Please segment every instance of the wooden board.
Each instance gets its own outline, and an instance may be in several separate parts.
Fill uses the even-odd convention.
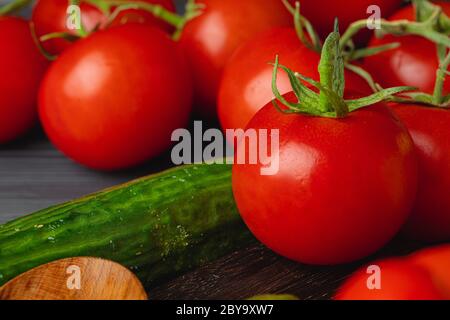
[[[336,267],[316,267],[301,265],[279,257],[261,245],[255,243],[255,245],[235,253],[149,290],[149,299],[243,299],[257,294],[276,293],[288,293],[297,295],[303,299],[329,299],[343,279],[356,268],[359,264]],[[66,201],[131,179],[167,168],[170,162],[167,154],[135,170],[117,173],[101,173],[89,170],[74,164],[53,148],[38,129],[22,141],[6,146],[0,147],[0,224],[12,219],[48,206]],[[405,247],[401,241],[400,245],[391,245],[382,255],[405,250],[397,249]]]

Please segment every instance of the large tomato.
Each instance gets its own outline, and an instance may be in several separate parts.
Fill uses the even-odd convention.
[[[75,31],[67,29],[66,25],[67,21],[67,8],[69,4],[69,0],[39,0],[33,9],[32,20],[35,26],[36,34],[40,36],[56,32],[68,32],[74,34]],[[156,18],[151,14],[142,10],[126,10],[118,15],[113,24],[118,24],[128,22],[144,22],[161,28],[168,31],[172,29],[169,25]],[[105,15],[97,8],[85,2],[81,1],[80,6],[82,23],[86,30],[90,31],[106,20]],[[49,52],[55,54],[60,53],[72,44],[68,41],[63,39],[53,39],[43,43],[43,47]],[[176,11],[172,0],[143,0],[146,2],[154,4],[159,4],[171,11]]]
[[[436,74],[439,64],[436,45],[426,39],[416,36],[395,37],[390,35],[387,35],[381,39],[373,38],[370,43],[370,46],[376,46],[396,42],[400,43],[400,47],[396,49],[387,51],[374,56],[368,57],[364,60],[364,67],[371,73],[375,80],[383,86],[388,87],[402,85],[417,87],[423,92],[432,93],[435,85]],[[413,6],[410,5],[400,10],[392,16],[389,20],[402,20],[400,19],[414,20],[415,15]],[[436,2],[443,7],[446,14],[450,14],[450,2],[442,2]],[[450,81],[446,80],[444,91],[446,94],[450,93]]]
[[[292,16],[284,6],[280,0],[254,0],[201,0],[197,2],[205,6],[204,13],[187,24],[183,32],[181,43],[188,54],[194,78],[197,111],[203,116],[212,119],[216,117],[216,103],[221,76],[226,63],[237,47],[259,33],[275,26],[291,26],[293,20]]]
[[[348,279],[344,283],[335,296],[335,300],[441,300],[445,298],[435,285],[432,278],[427,270],[404,259],[390,259],[373,263],[373,265],[379,267],[379,274],[367,273],[367,266],[359,270]],[[367,284],[372,284],[371,277],[375,277],[379,275],[379,287],[372,287]]]
[[[273,28],[257,36],[240,47],[234,54],[227,64],[221,83],[218,100],[218,114],[222,128],[227,129],[245,128],[247,124],[257,111],[273,99],[271,84],[273,67],[270,63],[274,61],[276,55],[279,55],[280,63],[306,76],[319,80],[318,66],[321,56],[301,43],[294,29],[290,28]],[[364,80],[351,71],[346,71],[346,86],[350,91],[368,94],[372,91]],[[288,76],[284,73],[280,73],[278,77],[278,88],[282,94],[292,91]]]
[[[50,68],[42,84],[39,99],[40,118],[49,137],[57,147],[74,160],[91,168],[106,170],[125,168],[142,162],[161,153],[170,146],[172,130],[186,125],[191,109],[192,85],[187,63],[177,45],[167,34],[156,28],[143,24],[126,24],[95,33],[87,38],[79,41],[61,55]]]
[[[450,266],[450,245],[447,244],[421,250],[417,252],[410,256],[410,261],[428,270],[437,288],[445,295],[446,299],[450,299],[450,272],[449,274]]]
[[[412,237],[429,242],[450,240],[450,199],[449,195],[450,185],[450,111],[442,108],[434,108],[411,104],[391,104],[392,108],[409,130],[416,147],[419,163],[419,188],[416,203],[411,217],[405,231]]]
[[[369,6],[376,5],[381,9],[381,18],[387,18],[401,6],[403,0],[318,0],[301,0],[301,11],[304,16],[310,20],[320,35],[324,38],[333,30],[334,23],[336,16],[339,20],[341,30],[345,30],[351,23],[357,20],[365,19],[372,15],[372,12],[367,13]],[[371,35],[368,29],[360,33],[355,40],[359,45],[367,43]],[[294,4],[295,0],[290,1]]]
[[[271,155],[279,169],[275,175],[261,175],[261,169],[267,167],[260,160],[258,164],[234,164],[232,176],[234,195],[241,215],[250,229],[260,241],[281,255],[300,262],[321,265],[345,263],[362,258],[381,248],[396,234],[407,219],[415,197],[417,182],[417,165],[412,141],[406,129],[386,106],[379,104],[350,113],[347,117],[337,119],[295,114],[286,115],[280,112],[270,102],[255,115],[246,129],[279,129],[279,151]],[[248,160],[251,151],[243,142],[238,147],[238,154],[244,150]],[[293,92],[285,96],[295,102]]]
[[[36,104],[38,89],[42,78],[47,67],[47,61],[39,51],[32,37],[29,23],[23,19],[11,17],[0,17],[0,68],[1,72],[0,81],[0,144],[13,140],[24,133],[33,126],[36,119]]]

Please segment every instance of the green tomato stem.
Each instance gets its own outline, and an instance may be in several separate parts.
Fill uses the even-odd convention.
[[[396,42],[392,43],[389,43],[385,45],[363,48],[355,50],[353,50],[346,55],[344,57],[346,62],[349,62],[362,59],[371,56],[377,55],[380,53],[398,48],[400,47],[400,43]]]
[[[40,42],[45,42],[54,39],[64,39],[71,42],[78,40],[80,37],[76,35],[68,33],[69,32],[53,32],[55,33],[46,34],[42,36],[39,38]]]
[[[336,103],[330,96],[330,90],[337,95],[341,101],[343,98],[345,85],[344,68],[344,62],[342,53],[340,47],[340,36],[338,23],[336,19],[334,31],[327,38],[322,49],[321,58],[318,68],[320,76],[320,84],[325,88],[320,88],[319,102],[323,110],[332,111],[334,110],[339,117],[343,117],[348,113],[348,109],[344,103]]]
[[[169,24],[177,28],[183,24],[184,20],[183,16],[181,16],[166,9],[160,5],[151,4],[146,2],[136,1],[128,1],[126,2],[118,0],[106,1],[111,6],[117,6],[117,9],[122,8],[118,11],[122,11],[130,9],[143,10],[148,12],[152,14],[156,17]]]
[[[444,59],[440,61],[440,65],[436,73],[436,81],[433,96],[432,102],[437,105],[441,105],[444,102],[443,89],[446,78],[447,70],[449,68],[450,64],[450,53],[449,51]],[[438,48],[438,50],[446,51],[445,48]]]
[[[321,52],[322,48],[322,44],[318,35],[316,31],[308,19],[301,15],[301,6],[299,1],[295,1],[295,8],[286,0],[281,0],[286,8],[293,16],[294,22],[294,26],[298,37],[303,44],[310,49],[319,53]],[[310,39],[305,35],[307,34]]]
[[[435,11],[440,10],[441,12],[436,22],[436,27],[438,31],[448,34],[450,30],[450,19],[447,15],[443,13],[442,8],[438,5],[431,2],[427,0],[412,0],[415,10],[416,15],[415,16],[417,22],[425,22],[429,17],[433,15]]]
[[[82,22],[81,16],[79,17],[80,21],[80,28],[76,30],[77,36],[80,38],[87,37],[89,34],[89,32],[87,32]],[[69,3],[71,5],[79,6],[80,4],[80,0],[70,0]]]
[[[450,47],[450,39],[448,36],[448,30],[437,30],[437,24],[442,14],[442,10],[438,7],[426,21],[420,22],[412,22],[407,20],[389,21],[382,19],[380,22],[382,32],[397,36],[414,35],[423,37],[435,43]],[[346,44],[362,29],[366,28],[367,20],[360,20],[351,24],[341,38],[341,48],[345,48]]]
[[[166,9],[162,6],[141,1],[134,1],[114,0],[110,1],[102,0],[85,0],[89,3],[97,7],[109,16],[105,25],[110,25],[121,12],[132,9],[147,11],[157,18],[176,28],[173,36],[174,40],[178,40],[181,35],[182,31],[187,23],[188,22],[201,14],[202,6],[195,3],[195,0],[188,0],[186,6],[185,15],[181,16]],[[114,8],[114,11],[110,11]]]
[[[32,38],[35,44],[42,55],[49,61],[53,61],[57,59],[57,56],[52,55],[47,52],[43,47],[39,38],[37,37],[35,29],[35,26],[33,22],[30,22],[30,29]]]

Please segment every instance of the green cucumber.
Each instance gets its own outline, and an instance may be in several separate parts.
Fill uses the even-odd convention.
[[[45,263],[66,257],[85,256],[99,257],[115,261],[127,267],[135,273],[147,288],[162,281],[222,256],[249,243],[253,239],[239,216],[233,197],[231,185],[231,169],[229,165],[216,165],[199,164],[179,167],[90,195],[83,198],[52,207],[18,219],[0,226],[0,285],[25,271]]]

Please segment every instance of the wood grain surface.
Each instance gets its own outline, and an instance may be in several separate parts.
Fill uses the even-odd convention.
[[[331,297],[343,279],[364,262],[338,267],[315,267],[303,265],[281,258],[259,244],[255,244],[246,249],[241,250],[157,287],[147,289],[150,299],[242,299],[259,294],[276,293],[287,293],[296,295],[303,299],[327,299]],[[167,154],[135,170],[117,173],[101,173],[88,170],[73,163],[54,149],[39,130],[18,142],[8,146],[0,147],[0,223],[1,223],[48,206],[59,203],[144,175],[164,169],[170,162]],[[396,253],[405,253],[418,246],[414,244],[405,245],[403,241],[396,241],[379,255],[388,255]]]
[[[140,282],[134,274],[127,269],[116,263],[98,258],[77,257],[55,261],[35,268],[13,279],[0,288],[0,300],[147,300],[148,298],[145,291]]]

